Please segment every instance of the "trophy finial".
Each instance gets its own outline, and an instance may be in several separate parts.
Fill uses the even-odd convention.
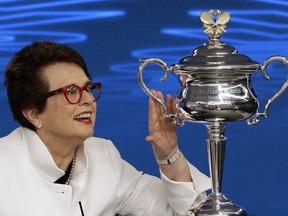
[[[205,29],[204,32],[206,34],[211,38],[212,37],[219,37],[224,31],[226,34],[226,29],[225,31],[226,25],[230,19],[230,13],[226,12],[222,12],[219,10],[211,10],[208,12],[202,12],[200,15],[200,19],[202,22]]]

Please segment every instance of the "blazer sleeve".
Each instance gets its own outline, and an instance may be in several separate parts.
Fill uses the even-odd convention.
[[[210,185],[209,178],[207,177],[194,167],[195,166],[190,165],[190,171],[194,181],[189,183],[185,182],[175,182],[171,181],[161,173],[161,179],[154,176],[148,175],[138,171],[131,165],[120,157],[120,155],[114,146],[113,158],[115,170],[119,178],[117,196],[118,198],[116,210],[120,215],[132,215],[155,216],[157,215],[166,216],[187,215],[187,213],[194,205],[192,203],[197,204],[205,198],[205,190],[209,189]]]
[[[206,191],[211,188],[211,182],[209,178],[198,170],[197,168],[190,164],[190,173],[193,179],[193,182],[177,182],[169,180],[160,170],[161,176],[163,189],[167,202],[175,212],[179,215],[187,215],[187,212],[192,209],[199,205],[206,197]]]

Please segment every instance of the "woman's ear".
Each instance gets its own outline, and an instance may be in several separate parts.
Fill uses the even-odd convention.
[[[36,128],[40,129],[42,126],[42,122],[40,118],[39,117],[39,112],[34,109],[24,109],[26,110],[22,110],[22,114],[26,117],[26,119],[32,123]]]

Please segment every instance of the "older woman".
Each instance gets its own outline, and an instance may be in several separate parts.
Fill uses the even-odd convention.
[[[0,184],[0,215],[11,216],[62,216],[67,215],[84,216],[143,215],[147,216],[186,215],[188,211],[204,199],[206,190],[210,187],[209,179],[186,161],[184,155],[178,150],[176,130],[170,122],[161,118],[161,110],[151,99],[149,103],[149,136],[145,139],[151,143],[161,171],[161,180],[155,177],[143,174],[122,159],[111,141],[99,138],[93,137],[97,106],[97,101],[100,96],[101,84],[92,81],[85,62],[78,52],[68,46],[52,42],[35,42],[16,53],[6,69],[5,73],[8,98],[15,120],[19,122],[21,126],[10,134],[0,139],[0,169],[1,173]],[[167,108],[172,110],[172,98],[167,96]],[[164,100],[161,92],[153,92]]]

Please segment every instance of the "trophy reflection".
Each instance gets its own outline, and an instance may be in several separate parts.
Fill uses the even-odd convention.
[[[137,75],[139,84],[145,93],[156,101],[164,109],[164,118],[173,118],[173,123],[177,126],[182,126],[187,122],[199,122],[206,123],[208,132],[207,143],[210,175],[212,184],[212,193],[197,208],[193,210],[194,215],[203,216],[213,215],[216,216],[230,216],[239,215],[243,216],[247,215],[246,211],[229,200],[225,196],[221,191],[226,142],[225,131],[226,122],[230,122],[246,120],[250,126],[260,123],[259,117],[263,116],[266,117],[269,107],[273,101],[283,93],[288,88],[288,81],[286,81],[277,93],[268,100],[264,112],[258,112],[259,104],[254,92],[252,84],[250,79],[251,75],[257,72],[261,72],[265,79],[269,79],[266,73],[266,69],[269,64],[275,61],[283,62],[288,67],[288,61],[287,57],[279,56],[273,56],[267,59],[262,65],[245,55],[239,54],[235,48],[221,41],[220,36],[226,32],[225,28],[230,19],[230,14],[226,12],[222,12],[218,10],[211,10],[208,12],[201,12],[200,18],[205,29],[204,32],[209,37],[208,41],[201,46],[193,50],[191,55],[183,58],[177,63],[168,67],[165,62],[158,58],[140,59],[140,64]],[[150,64],[156,64],[163,68],[164,75],[160,81],[165,81],[171,72],[179,77],[181,90],[175,102],[175,113],[168,113],[166,108],[162,101],[151,93],[148,87],[144,83],[142,75],[144,68]]]

